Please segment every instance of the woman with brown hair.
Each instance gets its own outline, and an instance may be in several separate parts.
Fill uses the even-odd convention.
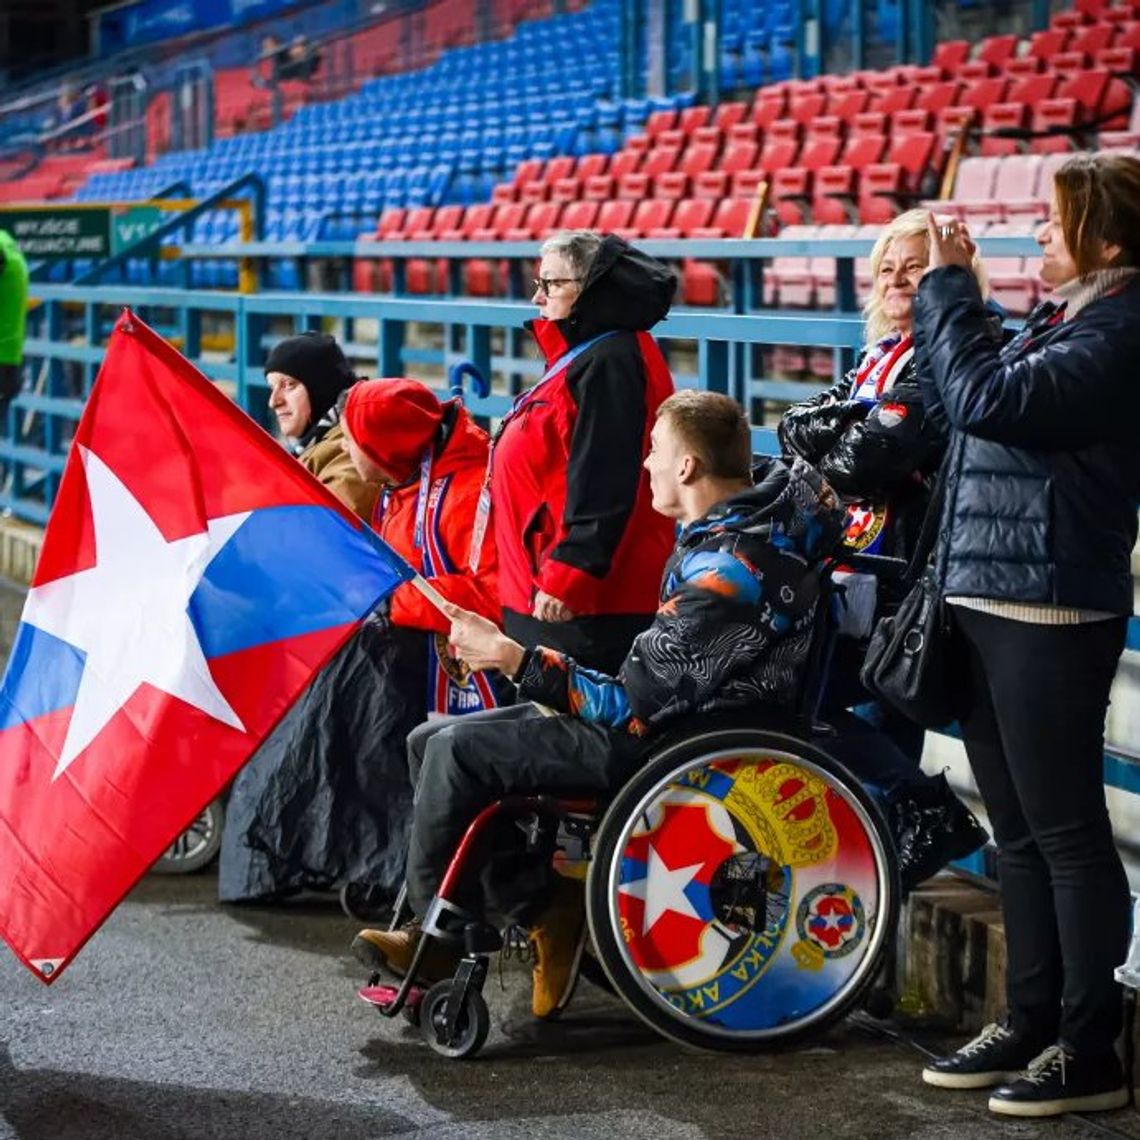
[[[1007,958],[1008,1018],[923,1070],[926,1082],[948,1088],[996,1087],[989,1108],[1007,1115],[1039,1116],[1122,1107],[1130,1097],[1113,1044],[1122,1027],[1122,996],[1112,971],[1125,958],[1129,928],[1129,888],[1113,839],[1103,788],[1103,731],[1109,692],[1134,604],[1130,555],[1136,540],[1140,477],[1140,161],[1128,155],[1076,156],[1057,171],[1049,220],[1041,226],[1042,280],[1054,293],[1005,347],[991,333],[969,264],[974,246],[960,223],[939,226],[930,218],[932,263],[915,300],[915,341],[928,409],[950,428],[945,504],[935,568],[965,659],[960,720],[965,746],[997,840]]]

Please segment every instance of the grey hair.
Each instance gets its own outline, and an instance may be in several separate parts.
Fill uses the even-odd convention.
[[[540,247],[540,255],[557,254],[565,258],[575,276],[584,281],[588,274],[602,243],[602,235],[594,231],[584,230],[567,230],[555,233],[546,239]]]

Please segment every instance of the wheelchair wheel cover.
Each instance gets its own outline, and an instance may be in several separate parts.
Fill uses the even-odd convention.
[[[878,809],[852,776],[818,748],[789,736],[756,729],[710,730],[663,746],[613,801],[598,832],[587,895],[590,926],[601,963],[618,993],[657,1031],[682,1043],[708,1049],[748,1051],[771,1047],[826,1028],[850,1009],[872,979],[897,921],[899,893],[894,853]]]

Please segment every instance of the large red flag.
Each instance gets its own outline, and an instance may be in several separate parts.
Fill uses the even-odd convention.
[[[386,593],[411,575],[411,569],[180,355],[133,315],[126,312],[118,323],[73,443],[0,694],[0,935],[42,980],[52,982],[156,858],[233,776],[317,672]]]

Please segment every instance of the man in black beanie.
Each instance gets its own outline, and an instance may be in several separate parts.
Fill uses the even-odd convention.
[[[329,333],[307,332],[279,342],[271,351],[265,365],[266,379],[270,389],[269,406],[288,445],[300,462],[361,518],[370,523],[379,490],[361,480],[342,446],[343,435],[339,424],[338,399],[357,379],[337,342]]]

